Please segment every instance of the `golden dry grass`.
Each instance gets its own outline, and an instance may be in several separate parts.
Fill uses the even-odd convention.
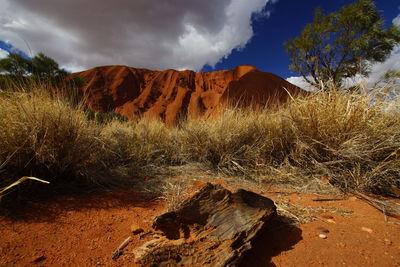
[[[29,93],[23,92],[7,93],[0,98],[0,137],[0,161],[5,164],[3,170],[10,173],[15,173],[18,177],[22,173],[26,174],[35,171],[39,177],[44,174],[48,175],[61,176],[65,174],[72,174],[76,176],[84,175],[86,166],[91,154],[96,151],[96,137],[99,133],[96,125],[86,119],[85,113],[80,108],[73,108],[61,98],[51,97],[45,90],[36,90]]]
[[[206,169],[221,173],[256,179],[260,182],[306,185],[317,177],[325,176],[336,186],[344,190],[350,188],[359,191],[393,195],[393,188],[400,188],[400,117],[397,109],[400,100],[385,101],[365,94],[333,91],[316,93],[304,98],[298,98],[278,108],[260,110],[229,109],[214,117],[183,122],[176,128],[168,127],[157,121],[142,120],[137,122],[110,120],[101,123],[91,119],[81,105],[71,104],[64,95],[51,93],[43,86],[33,86],[27,90],[0,90],[0,97],[0,187],[6,186],[22,176],[34,176],[58,184],[73,182],[103,184],[117,184],[135,180],[140,183],[137,177],[170,171],[172,166],[181,166],[189,164],[200,164]]]

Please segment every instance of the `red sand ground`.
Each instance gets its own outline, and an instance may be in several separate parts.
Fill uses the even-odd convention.
[[[156,118],[164,121],[168,124],[174,124],[179,118],[186,117],[209,116],[220,104],[231,103],[243,105],[264,106],[284,102],[288,97],[287,91],[292,95],[306,92],[275,75],[259,71],[254,66],[244,65],[231,70],[208,72],[178,71],[174,70],[154,71],[123,66],[108,66],[98,67],[82,72],[74,74],[84,76],[88,84],[80,88],[84,93],[85,99],[92,110],[103,112],[114,111],[129,118],[134,119],[140,116]]]
[[[166,203],[161,200],[146,200],[137,193],[125,191],[66,197],[60,197],[55,200],[41,203],[30,203],[22,209],[15,210],[10,216],[2,217],[0,224],[0,264],[7,266],[134,266],[134,255],[130,254],[123,255],[116,261],[111,261],[111,254],[125,238],[130,235],[130,228],[133,223],[148,232],[153,217],[166,209]],[[294,227],[271,225],[272,229],[261,236],[254,244],[255,248],[247,258],[244,266],[400,266],[400,226],[396,224],[388,224],[380,212],[363,201],[353,198],[336,201],[316,202],[311,200],[318,198],[337,198],[337,196],[325,196],[309,194],[269,192],[263,194],[276,201],[288,201],[293,204],[304,206],[329,209],[336,208],[353,213],[349,215],[333,212],[324,212],[317,214],[317,220]],[[138,236],[133,236],[133,240],[125,250],[130,251],[136,246],[143,244],[149,237],[140,240]],[[327,229],[326,240],[317,236],[322,233],[320,227]],[[390,218],[389,221],[399,223],[398,219]]]

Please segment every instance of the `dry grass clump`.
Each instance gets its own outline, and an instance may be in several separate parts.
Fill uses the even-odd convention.
[[[322,176],[328,177],[331,183],[344,190],[348,189],[383,194],[393,194],[393,188],[400,188],[400,117],[397,109],[399,100],[391,100],[391,104],[368,95],[346,92],[319,92],[306,97],[296,99],[276,109],[229,109],[214,117],[181,122],[178,128],[168,127],[161,122],[143,119],[137,122],[114,119],[94,120],[86,110],[69,96],[55,93],[44,86],[32,86],[27,91],[15,90],[0,90],[0,187],[6,186],[22,176],[32,176],[47,180],[54,184],[73,181],[102,184],[123,183],[134,177],[166,173],[172,170],[168,167],[196,164],[213,171],[271,182],[302,186]]]
[[[189,161],[201,162],[209,165],[221,171],[228,173],[246,172],[249,167],[254,165],[265,145],[264,139],[264,135],[261,131],[265,122],[262,117],[255,114],[242,114],[234,110],[229,110],[218,116],[207,120],[189,121],[182,126],[180,142],[186,159]]]
[[[263,169],[267,165],[282,161],[287,153],[288,136],[285,132],[287,127],[284,122],[273,117],[272,114],[265,110],[241,109],[229,109],[218,116],[203,120],[189,121],[182,126],[180,140],[184,155],[185,160],[201,162],[205,163],[221,172],[228,174],[238,174],[248,176],[256,170]]]
[[[366,94],[351,93],[347,91],[318,92],[304,98],[298,98],[276,110],[229,110],[217,117],[205,120],[190,121],[183,125],[181,141],[185,159],[205,163],[214,168],[227,174],[241,174],[286,183],[307,184],[316,177],[327,176],[331,183],[343,189],[349,188],[382,194],[392,194],[392,187],[400,187],[400,167],[399,163],[400,143],[400,117],[395,109],[389,109],[397,106],[372,97]]]
[[[391,186],[400,187],[400,169],[398,153],[400,146],[400,117],[397,111],[388,109],[389,106],[387,102],[374,99],[369,95],[344,92],[332,92],[330,93],[317,93],[307,98],[294,101],[285,111],[290,121],[291,129],[295,138],[292,149],[288,155],[289,162],[308,170],[313,174],[317,173],[327,175],[332,183],[344,189],[349,188],[377,193],[384,193],[391,194]]]
[[[289,202],[285,201],[277,201],[275,202],[277,209],[278,219],[289,224],[294,224],[294,225],[307,223],[308,222],[317,220],[317,214],[324,212],[328,212],[335,213],[343,215],[348,215],[352,214],[352,211],[342,209],[334,208],[326,208],[320,207],[316,208],[293,204]]]
[[[135,182],[135,176],[143,174],[148,175],[159,171],[162,166],[175,164],[180,161],[179,145],[176,145],[175,130],[167,128],[163,123],[154,121],[124,122],[117,119],[106,120],[102,122],[90,117],[90,113],[85,110],[82,104],[76,103],[75,99],[62,90],[58,93],[54,88],[33,83],[26,89],[15,84],[12,90],[0,90],[0,188],[8,186],[20,177],[27,176],[34,176],[51,182],[51,186],[61,187],[70,186],[70,188],[85,184],[111,185]],[[48,188],[28,182],[30,192],[36,187]]]
[[[95,125],[86,119],[83,109],[73,108],[61,98],[54,98],[44,90],[35,90],[28,93],[24,91],[4,93],[0,98],[0,161],[3,165],[0,173],[2,185],[9,183],[15,179],[27,175],[39,177],[51,181],[61,179],[65,181],[78,177],[88,177],[90,172],[89,167],[93,160],[92,156],[98,148],[98,143],[95,138],[99,132]]]
[[[99,157],[104,157],[103,162],[114,170],[119,176],[136,175],[146,175],[158,173],[163,166],[175,165],[181,161],[180,154],[180,147],[177,141],[177,129],[167,128],[164,123],[154,120],[150,121],[144,119],[138,122],[123,122],[115,120],[101,126],[99,138],[102,144],[102,148]]]

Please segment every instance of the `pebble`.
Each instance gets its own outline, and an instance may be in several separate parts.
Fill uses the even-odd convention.
[[[326,220],[328,223],[335,224],[337,223],[332,219],[328,219]]]
[[[321,239],[325,239],[328,237],[324,234],[319,234],[319,236]]]
[[[369,233],[372,233],[374,231],[372,229],[365,227],[361,227],[361,230]]]

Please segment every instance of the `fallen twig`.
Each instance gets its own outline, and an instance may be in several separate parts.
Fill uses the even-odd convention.
[[[128,245],[132,237],[130,236],[124,240],[112,254],[112,258],[113,260],[117,260],[123,253],[123,249]]]
[[[24,176],[15,182],[6,187],[2,188],[0,188],[0,200],[3,195],[4,197],[4,193],[10,189],[18,185],[27,180],[32,180],[44,183],[49,184],[50,182],[34,177],[32,177]]]
[[[330,198],[328,199],[314,199],[311,201],[322,201],[320,202],[325,201],[340,201],[345,199],[341,198]]]
[[[391,205],[390,201],[385,201],[376,199],[368,196],[362,193],[354,191],[350,192],[350,193],[354,195],[358,198],[365,201],[366,202],[383,213],[385,217],[385,221],[389,223],[387,219],[387,215],[388,216],[395,218],[400,218],[400,208],[397,208],[393,206],[395,205]]]

